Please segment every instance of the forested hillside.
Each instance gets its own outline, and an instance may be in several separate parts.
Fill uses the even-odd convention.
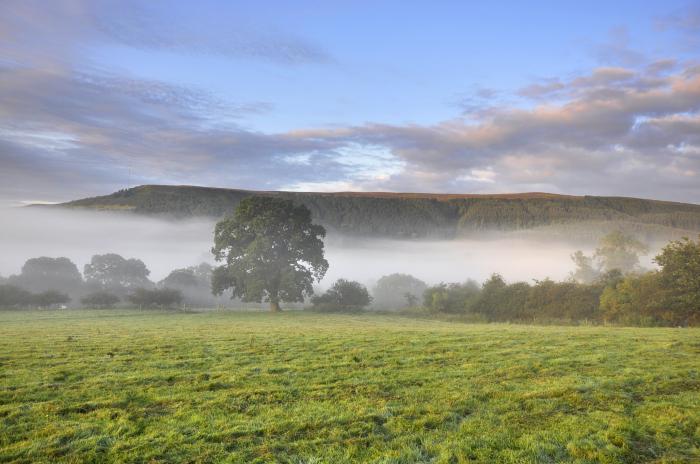
[[[337,193],[269,192],[186,186],[167,186],[147,185],[119,191],[114,194],[72,201],[58,206],[81,209],[124,211],[140,214],[178,217],[206,217],[219,218],[233,211],[240,200],[251,195],[271,195],[285,197],[304,204],[312,211],[314,218],[332,231],[340,231],[347,234],[400,238],[448,238],[483,231],[507,231],[536,229],[567,234],[578,233],[585,229],[594,231],[615,228],[623,228],[650,238],[673,237],[697,233],[700,229],[700,205],[620,197],[571,196],[540,193],[504,194],[497,195],[341,192]]]

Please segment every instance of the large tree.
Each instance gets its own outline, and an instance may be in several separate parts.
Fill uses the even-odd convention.
[[[209,307],[217,303],[217,299],[212,293],[211,283],[213,270],[212,266],[206,263],[181,269],[174,270],[165,278],[158,283],[159,287],[164,288],[171,288],[181,290],[184,300],[187,304],[205,307]]]
[[[325,228],[312,223],[310,210],[302,205],[295,205],[292,201],[271,197],[258,196],[243,199],[232,216],[216,223],[213,252],[217,261],[225,263],[214,270],[211,289],[218,295],[231,288],[232,298],[239,297],[245,302],[269,302],[271,311],[280,311],[280,302],[304,302],[304,297],[313,295],[312,283],[322,279],[328,268],[328,263],[324,256],[324,246]]]

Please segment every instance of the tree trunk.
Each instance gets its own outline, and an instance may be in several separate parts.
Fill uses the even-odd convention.
[[[281,312],[281,309],[278,301],[274,300],[271,300],[270,303],[270,308],[271,312]]]

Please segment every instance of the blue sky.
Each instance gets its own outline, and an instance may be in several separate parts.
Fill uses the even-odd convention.
[[[57,201],[103,193],[139,183],[174,183],[262,189],[493,192],[543,190],[558,193],[641,196],[700,203],[700,67],[700,4],[696,2],[215,2],[162,2],[59,0],[52,2],[8,0],[0,4],[0,146],[0,201],[8,205],[29,201]]]
[[[161,11],[160,20],[184,24],[205,35],[208,28],[213,41],[229,27],[244,27],[251,36],[276,31],[311,43],[327,55],[327,61],[286,66],[270,60],[244,56],[237,58],[206,53],[179,53],[168,50],[140,49],[119,44],[94,43],[84,57],[106,67],[121,69],[135,76],[209,89],[232,102],[267,101],[276,110],[246,119],[251,128],[265,131],[284,131],[302,127],[372,122],[432,124],[456,116],[464,99],[477,98],[481,90],[495,91],[502,98],[512,98],[516,90],[538,79],[580,74],[602,64],[618,64],[602,56],[604,47],[615,41],[653,57],[690,55],[679,48],[677,33],[659,31],[657,21],[675,10],[682,11],[686,3],[676,2],[413,2],[280,2],[274,3],[181,2],[174,11]]]

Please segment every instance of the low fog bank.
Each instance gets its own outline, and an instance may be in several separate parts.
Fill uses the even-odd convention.
[[[481,239],[474,238],[446,241],[415,241],[339,239],[330,237],[327,243],[327,258],[331,266],[322,285],[342,277],[360,281],[372,287],[375,281],[382,276],[398,272],[410,274],[430,284],[474,279],[481,282],[497,271],[509,281],[540,279],[548,277],[555,279],[565,278],[572,268],[570,256],[577,248],[570,244],[562,242],[548,243],[509,238],[503,236],[499,238]]]
[[[81,270],[94,254],[116,253],[128,258],[140,258],[151,271],[150,280],[159,281],[175,269],[213,261],[211,252],[214,222],[210,220],[168,220],[120,213],[72,211],[33,207],[0,210],[0,275],[5,277],[19,273],[24,262],[29,258],[42,256],[70,258]],[[325,288],[340,277],[359,281],[371,288],[379,277],[394,273],[411,274],[429,284],[443,282],[460,282],[470,278],[482,282],[496,271],[509,281],[529,281],[546,278],[563,279],[574,268],[569,256],[578,248],[590,253],[592,245],[513,237],[499,232],[476,238],[446,241],[408,241],[350,238],[333,235],[326,238],[326,255],[331,267],[319,288]],[[641,264],[650,266],[651,252]]]
[[[172,221],[133,215],[129,213],[118,213],[60,210],[44,207],[31,207],[0,210],[0,257],[0,275],[6,276],[17,273],[28,258],[43,256],[55,257],[64,256],[70,258],[81,270],[94,254],[116,253],[128,258],[142,259],[151,271],[150,279],[156,281],[165,277],[174,269],[212,261],[210,250],[213,239],[214,222],[204,220]]]

